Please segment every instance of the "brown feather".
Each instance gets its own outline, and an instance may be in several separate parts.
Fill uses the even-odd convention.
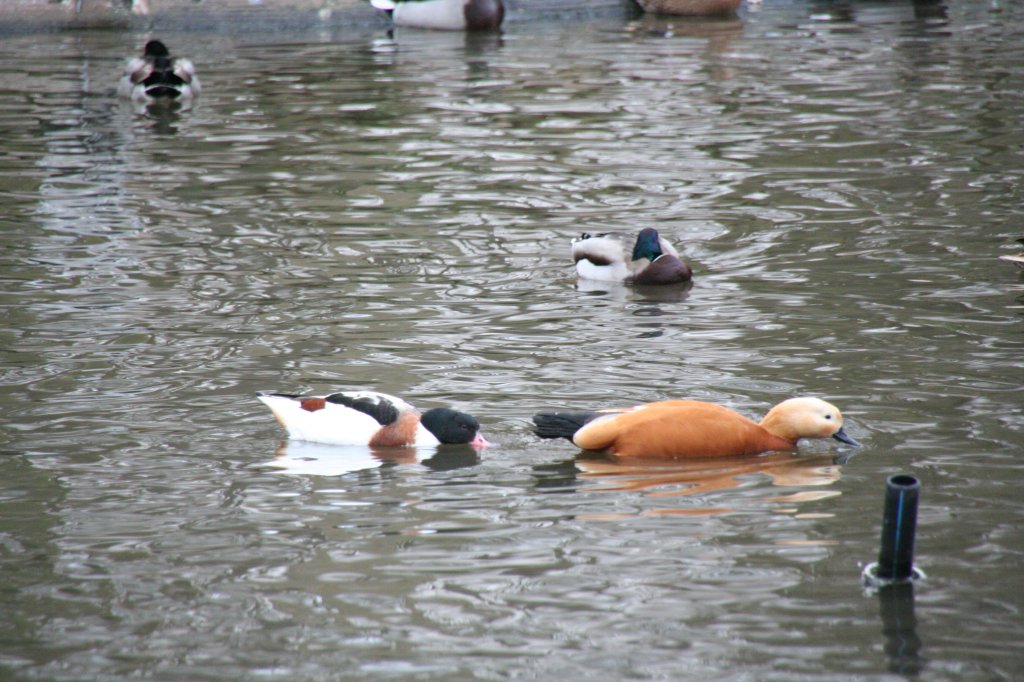
[[[322,409],[326,406],[326,402],[324,398],[320,397],[313,397],[309,398],[305,398],[300,401],[300,406],[305,410],[309,412],[315,412]]]
[[[645,267],[634,276],[632,283],[637,285],[658,284],[672,284],[686,282],[692,280],[692,272],[689,266],[678,258],[668,254],[664,254],[652,262],[645,262]]]
[[[751,420],[728,408],[698,401],[679,400],[652,403],[592,421],[575,434],[573,442],[583,449],[602,450],[622,456],[675,457],[714,457],[751,454],[773,450],[792,450],[796,443],[773,434]]]
[[[369,442],[369,446],[384,447],[393,447],[410,445],[414,443],[420,419],[419,413],[406,411],[401,413],[396,421],[379,429]]]

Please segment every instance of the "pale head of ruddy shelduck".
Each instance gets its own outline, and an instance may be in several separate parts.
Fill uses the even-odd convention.
[[[850,444],[859,444],[843,432],[843,418],[837,407],[823,400],[811,397],[803,397],[789,399],[773,407],[761,422],[761,426],[770,432],[794,443],[803,438],[826,438],[831,437]]]

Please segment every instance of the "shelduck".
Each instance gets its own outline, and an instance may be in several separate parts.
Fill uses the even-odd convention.
[[[535,415],[536,434],[542,438],[567,438],[579,448],[625,457],[674,458],[749,455],[769,451],[793,450],[802,438],[831,438],[855,446],[861,445],[845,433],[841,412],[828,402],[811,396],[788,399],[772,408],[759,424],[724,406],[694,400],[673,400],[649,403],[628,408],[573,412],[546,412]]]
[[[432,446],[443,444],[465,444],[475,447],[485,447],[489,444],[480,432],[480,425],[474,417],[450,408],[436,408],[421,412],[402,399],[387,394],[370,391],[349,391],[320,396],[305,396],[277,393],[260,394],[258,399],[267,406],[293,439],[336,445],[365,445],[377,447]]]

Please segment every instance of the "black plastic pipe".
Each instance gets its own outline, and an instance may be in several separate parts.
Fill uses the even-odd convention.
[[[902,474],[891,476],[887,481],[880,550],[875,577],[885,581],[901,581],[914,578],[913,557],[920,486],[918,479],[909,475]]]

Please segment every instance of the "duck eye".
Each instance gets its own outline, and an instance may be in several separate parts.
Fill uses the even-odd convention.
[[[833,418],[831,414],[827,414],[826,416],[825,414],[825,418],[826,420],[830,420]]]

